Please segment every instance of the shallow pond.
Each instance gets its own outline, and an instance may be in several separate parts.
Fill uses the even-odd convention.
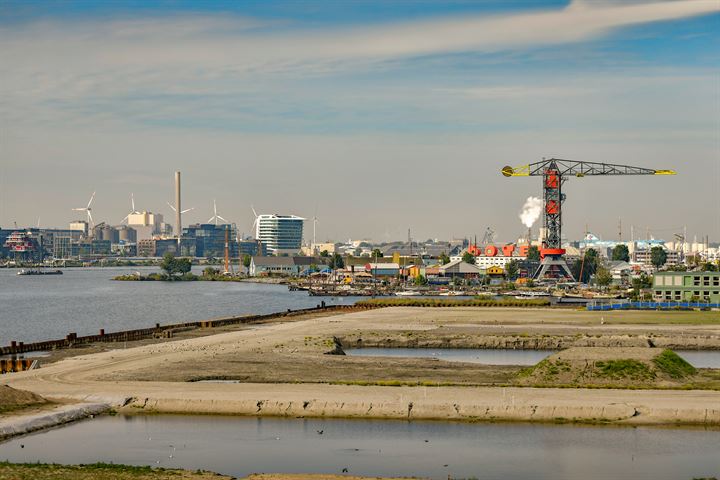
[[[425,478],[474,477],[481,479],[611,479],[622,478],[645,479],[687,479],[720,475],[720,430],[675,429],[524,424],[487,424],[321,419],[298,419],[198,416],[149,415],[145,416],[104,416],[60,428],[15,439],[0,445],[0,459],[21,462],[89,463],[98,461],[142,465],[210,470],[239,477],[255,472],[338,473],[347,467],[349,474],[372,476],[421,476]]]

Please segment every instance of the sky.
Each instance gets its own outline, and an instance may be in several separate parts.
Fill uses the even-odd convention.
[[[599,177],[572,178],[565,184],[564,236],[577,239],[586,229],[606,239],[629,238],[632,225],[635,235],[669,239],[685,227],[689,235],[720,240],[720,0],[623,1],[433,0],[273,1],[46,1],[0,0],[0,226],[66,227],[95,190],[94,221],[118,224],[129,211],[132,192],[138,209],[161,213],[172,221],[173,171],[183,171],[183,207],[194,207],[182,223],[207,222],[216,198],[219,214],[250,234],[254,208],[259,212],[317,217],[317,241],[369,238],[378,242],[405,239],[410,228],[414,239],[472,237],[492,228],[499,240],[510,241],[526,232],[518,216],[527,196],[542,196],[540,178],[504,178],[499,169],[553,157],[677,170],[678,176]],[[310,240],[312,225],[307,223],[305,237]]]

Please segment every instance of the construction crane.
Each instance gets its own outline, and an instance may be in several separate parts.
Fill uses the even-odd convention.
[[[541,250],[541,265],[534,275],[534,279],[551,278],[575,280],[563,257],[565,251],[562,247],[561,233],[562,229],[562,205],[567,197],[562,192],[562,185],[569,176],[581,177],[590,176],[625,175],[676,175],[674,170],[658,170],[633,166],[579,161],[551,158],[518,167],[504,166],[500,172],[507,177],[530,176],[543,176],[544,224],[546,233]]]

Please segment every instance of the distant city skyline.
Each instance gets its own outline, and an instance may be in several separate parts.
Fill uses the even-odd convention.
[[[129,213],[131,192],[137,208],[173,217],[173,171],[183,171],[183,207],[196,207],[182,217],[184,225],[203,223],[214,214],[213,204],[241,233],[252,234],[253,211],[317,218],[317,241],[368,238],[378,242],[406,239],[409,227],[415,239],[479,236],[491,226],[499,239],[510,240],[526,234],[519,215],[527,196],[542,196],[538,178],[503,178],[499,169],[551,157],[676,169],[678,176],[665,178],[573,178],[566,184],[565,235],[579,240],[587,229],[605,239],[616,239],[620,218],[625,240],[632,224],[643,239],[647,229],[668,241],[686,225],[688,236],[720,238],[720,4],[711,0],[652,2],[579,1],[515,2],[300,2],[126,3],[77,1],[71,3],[4,1],[0,8],[0,227],[54,226],[64,228],[85,214],[70,209],[85,206],[93,191],[92,219],[116,225]]]

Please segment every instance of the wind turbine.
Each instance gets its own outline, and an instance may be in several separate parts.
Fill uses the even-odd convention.
[[[134,195],[135,194],[131,193],[131,206],[132,210],[125,216],[121,222],[121,223],[126,221],[128,220],[130,215],[141,213],[137,211],[136,212],[134,200]]]
[[[253,232],[254,237],[257,239],[258,236],[256,227],[257,227],[259,216],[255,210],[253,205],[251,205],[251,208],[253,212],[254,216],[254,220],[251,229]]]
[[[213,202],[214,212],[214,216],[209,219],[207,223],[210,223],[214,221],[214,223],[217,227],[218,223],[218,220],[221,220],[226,223],[230,223],[225,219],[223,217],[218,215],[217,210],[216,200],[214,198]]]
[[[195,209],[195,207],[192,207],[181,211],[180,213],[182,214],[186,213]],[[175,212],[177,211],[175,207],[171,204],[168,202],[166,202],[169,207]]]
[[[94,199],[96,192],[93,192],[93,193],[86,207],[76,208],[72,208],[73,211],[82,211],[86,212],[89,225],[91,229],[94,227],[94,223],[92,218],[91,211],[92,210],[91,205]]]

